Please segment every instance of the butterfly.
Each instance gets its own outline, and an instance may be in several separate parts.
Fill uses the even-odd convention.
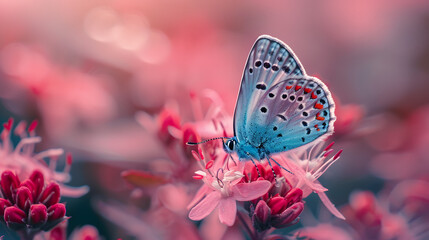
[[[223,147],[228,154],[236,153],[240,160],[261,160],[265,159],[274,161],[280,166],[270,155],[313,144],[324,139],[333,133],[334,123],[336,118],[334,113],[335,105],[330,92],[325,84],[315,77],[308,76],[305,72],[304,68],[292,50],[283,42],[273,37],[266,35],[262,35],[255,42],[249,54],[244,70],[234,113],[234,136],[225,140]]]

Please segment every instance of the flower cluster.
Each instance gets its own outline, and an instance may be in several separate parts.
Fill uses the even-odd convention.
[[[261,197],[248,202],[247,206],[254,228],[259,232],[263,232],[273,228],[283,228],[292,225],[298,221],[298,217],[304,209],[304,203],[302,200],[303,191],[299,188],[293,188],[279,167],[275,165],[272,169],[268,164],[261,165],[263,164],[253,165],[248,165],[248,167],[244,173],[243,182],[251,182],[256,181],[259,179],[265,179],[271,183],[271,187],[269,191]]]
[[[65,215],[66,209],[64,203],[59,203],[60,197],[60,188],[57,183],[51,182],[45,185],[45,180],[43,175],[40,171],[35,170],[28,179],[21,182],[19,178],[12,171],[4,171],[1,176],[0,185],[3,198],[0,198],[0,213],[1,219],[9,228],[18,232],[27,239],[31,238],[40,231],[48,231],[62,221],[66,219]]]
[[[39,170],[47,181],[56,181],[60,187],[62,195],[72,197],[79,197],[87,193],[89,190],[87,186],[78,187],[76,188],[65,185],[71,178],[69,173],[72,165],[72,155],[67,153],[65,165],[63,171],[56,171],[56,167],[60,156],[64,154],[64,150],[59,148],[55,149],[49,149],[36,154],[34,153],[35,145],[42,141],[41,137],[36,135],[36,128],[38,124],[38,121],[34,121],[27,126],[27,122],[21,121],[13,130],[13,124],[14,120],[11,117],[7,122],[3,124],[3,130],[0,135],[1,140],[0,149],[0,156],[2,160],[0,163],[0,171],[10,170],[16,173],[19,177],[26,178],[35,170]],[[11,140],[12,132],[20,138],[19,142],[15,148]],[[46,164],[45,159],[49,159],[49,164]]]

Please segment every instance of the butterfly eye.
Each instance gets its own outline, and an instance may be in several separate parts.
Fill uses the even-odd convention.
[[[228,141],[227,145],[230,150],[233,151],[235,147],[235,142],[233,140],[229,140],[231,141]]]

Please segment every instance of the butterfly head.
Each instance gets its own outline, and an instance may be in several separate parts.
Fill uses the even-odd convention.
[[[236,152],[237,141],[236,137],[231,137],[233,138],[228,138],[225,142],[224,140],[223,146],[224,150],[229,154],[234,153],[232,152]]]

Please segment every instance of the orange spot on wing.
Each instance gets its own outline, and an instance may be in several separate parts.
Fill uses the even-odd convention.
[[[323,107],[323,105],[318,103],[317,103],[313,106],[317,109],[322,109]]]
[[[309,88],[304,88],[304,92],[307,93],[311,92],[313,90]]]
[[[317,97],[316,93],[315,95],[314,93],[314,91],[311,96],[312,99],[316,99]]]
[[[288,90],[292,88],[292,86],[286,86],[286,90]]]
[[[322,121],[326,118],[320,116],[320,112],[316,114],[316,119]]]
[[[315,127],[317,131],[320,131],[320,129],[319,129],[317,124],[313,126]]]
[[[295,91],[297,91],[302,88],[302,86],[298,86],[298,84],[295,88]]]

